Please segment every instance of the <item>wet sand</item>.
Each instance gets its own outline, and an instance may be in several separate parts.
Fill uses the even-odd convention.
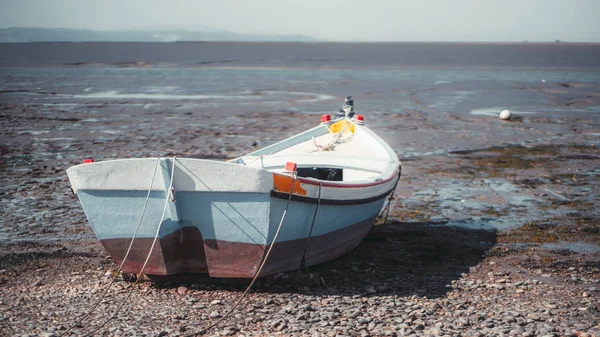
[[[547,111],[543,114],[517,110],[512,121],[499,121],[493,109],[470,105],[466,97],[458,105],[443,99],[457,94],[457,86],[400,90],[396,98],[410,102],[397,113],[382,111],[367,114],[367,123],[397,150],[403,161],[403,173],[387,223],[376,226],[356,250],[341,258],[310,269],[313,276],[281,282],[262,280],[235,311],[208,335],[312,335],[553,336],[600,335],[600,177],[600,118],[585,107],[600,105],[599,84],[555,82],[537,86],[503,82],[525,96],[518,98]],[[302,131],[318,122],[318,115],[263,107],[254,112],[233,114],[216,113],[206,109],[178,109],[176,104],[156,107],[145,104],[111,104],[100,100],[75,103],[60,97],[44,104],[19,93],[2,93],[11,97],[10,102],[0,101],[1,152],[0,188],[0,335],[60,336],[85,312],[100,295],[116,267],[96,241],[76,197],[71,193],[65,170],[89,157],[99,160],[128,157],[169,156],[228,159]],[[107,336],[146,335],[173,336],[191,333],[222,316],[241,294],[244,286],[195,284],[174,285],[141,283],[116,318],[94,334]],[[66,335],[80,335],[93,330],[123,301],[133,284],[120,279],[97,312]],[[476,94],[492,97],[504,90],[492,86]],[[365,94],[361,108],[378,99]],[[534,99],[545,96],[543,105]],[[474,91],[467,85],[462,92]]]

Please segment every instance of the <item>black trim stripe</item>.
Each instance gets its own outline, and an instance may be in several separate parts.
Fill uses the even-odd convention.
[[[388,196],[393,190],[393,188],[379,195],[367,198],[359,199],[321,199],[319,204],[328,205],[353,205],[364,204],[379,200],[384,198]],[[315,204],[319,203],[319,199],[311,197],[301,196],[293,194],[291,200],[301,202]],[[290,195],[291,194],[276,191],[272,189],[271,196],[275,198],[288,200]]]

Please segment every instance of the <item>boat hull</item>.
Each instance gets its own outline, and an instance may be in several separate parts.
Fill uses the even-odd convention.
[[[165,192],[151,192],[141,225],[136,234],[134,224],[146,199],[142,191],[79,191],[78,195],[91,225],[106,250],[119,265],[125,260],[122,269],[128,273],[140,273],[148,255],[148,262],[143,270],[146,275],[171,275],[185,273],[208,273],[210,277],[227,278],[251,278],[255,276],[269,246],[273,240],[286,208],[280,232],[260,276],[298,269],[304,256],[305,266],[321,263],[344,254],[355,248],[371,227],[388,194],[379,195],[378,199],[348,199],[341,204],[293,194],[290,202],[288,193],[177,192],[177,210],[179,221],[168,219],[161,221],[161,204],[165,202]],[[132,237],[136,237],[127,255]],[[152,248],[155,235],[157,241]]]
[[[176,280],[178,275],[191,274],[207,274],[211,277],[220,278],[253,278],[256,274],[257,268],[264,258],[268,246],[255,244],[217,240],[204,240],[197,227],[185,227],[180,230],[158,239],[144,272],[151,278],[170,275],[169,280]],[[368,232],[374,221],[373,217],[333,232],[308,238],[304,238],[275,243],[269,257],[264,266],[260,276],[265,276],[298,269],[301,265],[306,244],[305,266],[311,266],[325,262],[345,254],[354,249]],[[131,250],[123,266],[125,272],[136,273],[140,271],[152,245],[153,238],[140,238],[135,240]],[[122,262],[131,241],[130,239],[106,239],[100,240],[106,250],[118,264]]]
[[[393,192],[399,177],[399,167],[395,161],[389,162],[386,174],[376,179],[354,182],[316,180],[239,164],[186,158],[143,158],[117,160],[74,166],[67,171],[74,191],[78,196],[87,218],[97,237],[115,261],[128,273],[152,275],[158,277],[200,273],[215,278],[251,278],[257,276],[261,263],[267,258],[259,276],[266,276],[324,262],[345,254],[357,246],[370,229],[389,194]],[[269,246],[273,245],[270,255],[266,256]]]

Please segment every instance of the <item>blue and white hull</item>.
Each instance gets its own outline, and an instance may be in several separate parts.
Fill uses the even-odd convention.
[[[330,143],[336,133],[333,125],[324,124],[276,144],[229,162],[182,158],[152,158],[112,160],[73,166],[67,172],[73,188],[79,198],[89,222],[98,238],[117,263],[122,264],[124,272],[152,275],[178,275],[186,273],[207,273],[210,277],[229,278],[250,278],[255,276],[268,248],[273,244],[273,249],[261,272],[263,276],[321,263],[346,253],[356,247],[369,230],[387,198],[398,182],[400,171],[399,159],[387,144],[365,127],[357,123],[347,136],[352,139],[325,151],[319,151],[319,143]],[[301,176],[310,171],[329,170],[342,176],[332,180]],[[285,164],[291,161],[299,168],[293,172],[285,172]]]

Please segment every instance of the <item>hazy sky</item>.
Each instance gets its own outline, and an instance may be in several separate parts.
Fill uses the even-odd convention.
[[[558,39],[568,41],[600,42],[600,0],[353,0],[138,0],[0,0],[0,28],[13,27],[58,27],[82,29],[108,30],[140,28],[173,28],[196,29],[210,28],[228,30],[240,33],[276,34],[302,34],[324,40],[365,41],[553,41]]]

